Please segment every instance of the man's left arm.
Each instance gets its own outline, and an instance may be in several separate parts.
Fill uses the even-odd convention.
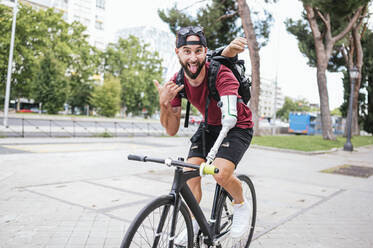
[[[237,119],[237,96],[235,95],[224,95],[220,97],[221,99],[220,103],[219,103],[222,115],[221,120],[222,126],[222,131],[223,129],[226,133],[227,132],[236,125]]]

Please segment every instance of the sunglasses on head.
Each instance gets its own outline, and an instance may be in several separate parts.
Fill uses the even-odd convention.
[[[178,33],[179,34],[183,36],[187,35],[188,34],[193,34],[202,33],[203,35],[203,29],[201,27],[195,26],[187,26],[189,27],[184,27],[179,30]]]
[[[197,45],[197,44],[207,47],[207,42],[202,28],[198,26],[190,26],[186,27],[181,27],[177,33],[177,42],[176,47],[178,48],[185,45]],[[195,35],[199,37],[199,41],[187,41],[187,37],[192,35]]]

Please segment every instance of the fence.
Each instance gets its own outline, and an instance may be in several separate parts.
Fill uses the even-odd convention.
[[[115,137],[138,136],[162,136],[166,135],[165,129],[161,125],[159,122],[129,121],[117,121],[97,120],[55,119],[33,118],[18,118],[12,117],[8,119],[8,127],[0,127],[0,136],[5,137]],[[196,131],[197,126],[192,125],[188,128],[184,128],[181,124],[178,134],[180,136],[188,136],[192,134]],[[0,117],[1,124],[3,121],[3,117]]]

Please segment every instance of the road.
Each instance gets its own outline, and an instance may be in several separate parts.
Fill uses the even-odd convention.
[[[172,169],[156,164],[127,161],[126,156],[131,153],[174,158],[185,156],[189,142],[188,138],[149,137],[133,138],[90,138],[0,139],[0,248],[27,247],[119,247],[123,235],[139,209],[156,196],[167,193],[171,187],[172,177]],[[373,167],[373,147],[359,149],[352,154],[339,151],[327,154],[309,155],[252,148],[245,154],[237,172],[249,175],[255,184],[258,200],[258,213],[254,239],[251,247],[331,247],[354,247],[373,248],[373,177],[361,178],[320,172],[323,170],[345,164]],[[210,208],[214,183],[212,177],[204,177],[203,182],[204,196],[201,205],[206,211]]]

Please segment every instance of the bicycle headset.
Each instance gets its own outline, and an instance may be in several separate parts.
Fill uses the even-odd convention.
[[[179,48],[182,46],[187,45],[201,45],[205,47],[207,47],[207,42],[202,28],[197,26],[189,26],[180,28],[177,34],[177,42],[176,47]],[[199,41],[187,41],[187,37],[193,35],[195,35],[199,37],[200,38]]]

